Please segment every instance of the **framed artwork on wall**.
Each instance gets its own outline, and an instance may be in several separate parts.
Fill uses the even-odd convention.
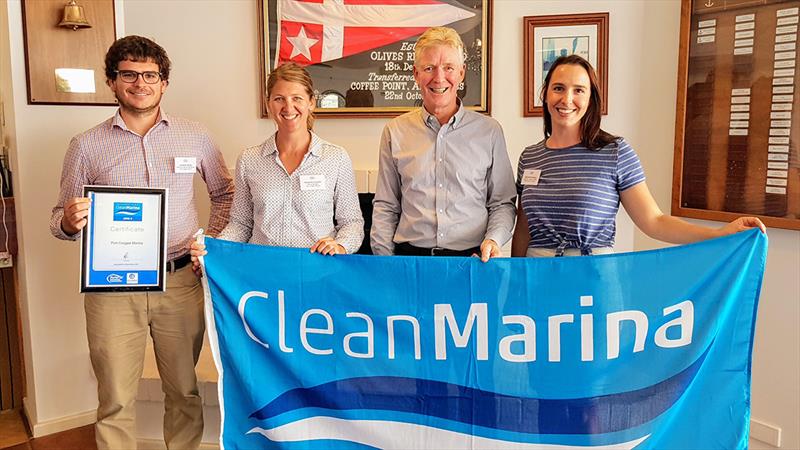
[[[396,116],[421,105],[421,94],[413,78],[414,46],[418,37],[429,27],[446,26],[455,29],[464,41],[466,56],[466,75],[458,94],[466,108],[488,114],[490,106],[490,81],[492,0],[438,0],[418,1],[396,0],[391,1],[363,0],[347,3],[288,0],[259,0],[259,30],[262,106],[262,117],[266,117],[266,81],[271,69],[287,62],[295,62],[306,67],[313,79],[317,93],[316,117],[381,117]]]
[[[798,59],[797,45],[800,16],[800,1],[776,0],[768,2],[755,2],[743,0],[682,0],[672,201],[672,215],[727,222],[743,215],[757,215],[767,226],[800,230],[800,124],[795,113],[800,106],[800,79],[796,74]]]
[[[523,18],[523,31],[524,63],[523,116],[528,117],[543,116],[540,94],[544,79],[551,65],[558,57],[573,54],[578,54],[591,63],[597,72],[603,101],[602,114],[607,114],[608,100],[607,90],[608,68],[608,31],[609,13],[592,13],[586,14],[551,15],[547,16],[527,16]]]

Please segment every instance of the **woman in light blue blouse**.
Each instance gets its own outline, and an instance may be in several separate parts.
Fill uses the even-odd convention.
[[[228,224],[219,235],[220,239],[276,246],[309,248],[311,252],[327,255],[355,253],[361,245],[364,234],[364,223],[360,208],[351,161],[345,150],[322,139],[312,131],[315,99],[311,77],[305,69],[293,62],[279,66],[271,72],[267,81],[267,107],[269,115],[277,126],[277,131],[260,144],[245,150],[238,159],[235,175],[235,193]],[[198,268],[197,256],[205,254],[204,245],[194,242],[191,252],[195,268]]]
[[[765,229],[760,220],[754,217],[742,217],[718,229],[695,225],[663,213],[654,200],[646,184],[644,173],[636,153],[625,139],[609,134],[600,128],[602,104],[595,71],[586,60],[575,54],[558,58],[547,73],[541,93],[544,109],[544,140],[525,149],[519,160],[517,179],[519,202],[516,225],[512,243],[512,256],[553,256],[611,253],[615,237],[615,219],[620,202],[639,229],[652,238],[672,243],[687,243],[730,234],[754,227]]]

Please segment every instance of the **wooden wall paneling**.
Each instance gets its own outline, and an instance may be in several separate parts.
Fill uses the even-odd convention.
[[[682,0],[680,28],[677,85],[676,116],[674,138],[673,179],[671,202],[671,213],[676,216],[681,207],[682,192],[683,184],[684,144],[687,107],[688,69],[690,31],[692,6],[690,1]]]
[[[0,411],[21,407],[24,388],[24,382],[19,315],[15,270],[11,268],[0,268]],[[3,198],[3,205],[0,205],[0,215],[2,211],[2,206],[5,205],[5,227],[0,222],[0,252],[6,251],[5,241],[8,237],[8,251],[12,254],[12,258],[16,261],[17,249],[14,197]]]
[[[8,269],[2,269],[0,272],[0,410],[7,410],[13,408],[13,390],[12,373],[14,369],[11,356],[11,348],[16,339],[12,340],[10,323],[15,320],[11,313],[10,303],[15,302],[13,295],[8,297],[7,292],[8,285],[4,272]]]
[[[11,364],[12,408],[20,408],[23,406],[22,400],[25,387],[24,371],[22,353],[22,338],[19,314],[19,302],[17,294],[18,290],[16,272],[14,268],[2,269],[3,294],[8,303],[7,312],[9,319],[7,323],[10,344],[9,347],[9,353]]]
[[[18,253],[18,245],[16,233],[15,206],[15,202],[13,197],[5,197],[0,205],[0,252],[8,251],[12,256],[16,257]],[[5,218],[4,216],[5,228],[2,223],[3,219],[3,205],[5,208]],[[6,231],[7,229],[8,243],[8,249],[5,248],[6,236]]]
[[[66,0],[22,0],[22,7],[29,104],[63,104],[116,105],[116,99],[105,84],[104,65],[104,56],[108,48],[116,40],[114,0],[81,0],[78,4],[84,8],[85,15],[92,27],[76,30],[58,27],[58,23],[61,21]],[[56,87],[55,72],[56,68],[94,69],[95,93],[72,93],[58,92]]]

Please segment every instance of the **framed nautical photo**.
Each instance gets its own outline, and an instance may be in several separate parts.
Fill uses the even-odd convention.
[[[166,228],[167,190],[162,188],[139,188],[104,186],[84,186],[84,196],[91,200],[87,224],[82,233],[80,292],[164,291],[166,287]]]
[[[579,14],[524,17],[523,39],[524,51],[524,75],[523,116],[528,117],[543,116],[541,95],[541,91],[545,77],[552,64],[558,57],[576,54],[590,62],[597,72],[603,101],[602,114],[607,114],[608,100],[607,90],[608,66],[608,31],[609,13],[592,13],[590,14]]]
[[[414,49],[417,38],[428,28],[436,26],[449,26],[459,33],[465,45],[465,78],[457,93],[465,108],[489,114],[490,97],[491,25],[492,0],[343,0],[339,2],[294,0],[259,0],[260,15],[259,34],[261,67],[262,117],[266,117],[266,80],[271,70],[286,62],[292,62],[305,66],[313,79],[317,96],[315,115],[319,117],[386,117],[399,115],[421,105],[421,93],[413,78]]]

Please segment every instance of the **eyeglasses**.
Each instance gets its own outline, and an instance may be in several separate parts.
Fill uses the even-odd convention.
[[[161,81],[162,77],[159,72],[151,71],[140,72],[129,70],[117,70],[115,72],[119,78],[123,81],[127,83],[135,83],[140,75],[146,84],[155,84]]]

